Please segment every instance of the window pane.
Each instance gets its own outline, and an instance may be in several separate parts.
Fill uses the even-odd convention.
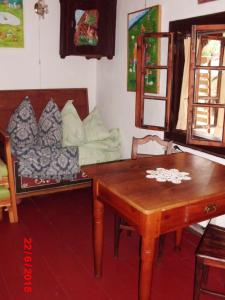
[[[143,121],[144,125],[153,126],[165,127],[165,110],[166,106],[165,105],[165,101],[157,100],[152,99],[154,100],[145,99],[144,102],[144,119]]]
[[[145,51],[145,65],[150,66],[158,65],[161,66],[165,66],[167,65],[168,57],[168,50],[169,38],[167,37],[159,37],[155,38],[151,37],[151,38],[148,37],[146,38],[145,39],[146,46]]]
[[[146,69],[145,82],[145,94],[157,96],[166,97],[167,93],[167,70],[165,69],[160,69],[162,70],[156,69],[152,70]]]
[[[222,40],[224,39],[223,34],[222,32],[214,32],[211,34],[202,33],[198,34],[196,46],[196,65],[205,66],[224,66],[225,62],[224,57],[223,45]]]
[[[210,140],[218,141],[222,141],[223,134],[224,118],[224,108],[201,107],[200,107],[194,107],[193,112],[193,117],[192,132],[193,138],[200,138]]]
[[[214,103],[225,104],[225,71],[213,70],[199,69],[195,71],[195,98],[194,102],[197,103]]]

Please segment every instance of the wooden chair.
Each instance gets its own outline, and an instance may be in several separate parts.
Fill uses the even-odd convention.
[[[152,156],[155,154],[143,154],[138,152],[139,149],[138,149],[140,145],[143,145],[150,142],[155,142],[161,146],[163,147],[164,153],[164,154],[168,155],[173,153],[173,142],[171,141],[165,141],[163,140],[159,137],[155,135],[147,135],[146,137],[140,138],[133,137],[132,144],[131,158],[133,159],[137,159],[141,157]],[[127,230],[128,235],[130,235],[132,231],[136,230],[135,229],[119,216],[115,213],[114,220],[114,256],[118,258],[119,250],[120,235],[122,231],[123,230]],[[161,235],[159,239],[158,258],[159,260],[162,255],[163,247],[164,245],[165,235]],[[182,235],[182,229],[180,229],[176,231],[176,248],[179,249],[180,247]]]
[[[165,141],[163,140],[159,137],[155,135],[147,135],[146,137],[140,138],[133,137],[132,144],[131,157],[132,159],[136,159],[140,157],[148,156],[152,156],[155,154],[143,154],[138,152],[138,147],[141,145],[151,142],[155,142],[162,146],[164,150],[164,154],[171,154],[173,151],[173,142],[171,141]]]
[[[202,293],[207,294],[225,299],[225,294],[212,290],[206,287],[208,276],[209,268],[212,267],[225,270],[225,228],[220,227],[212,224],[209,224],[206,229],[201,239],[196,251],[195,277],[194,286],[194,292],[193,299],[196,300],[200,299],[200,294]]]

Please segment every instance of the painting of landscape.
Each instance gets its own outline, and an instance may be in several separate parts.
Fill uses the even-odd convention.
[[[128,91],[136,91],[136,76],[137,54],[137,36],[143,33],[156,32],[160,31],[160,6],[154,6],[145,9],[134,12],[128,14],[128,54],[127,87]],[[147,64],[157,64],[159,57],[159,43],[158,39],[152,38],[148,40],[149,45],[146,50]],[[152,93],[157,93],[158,89],[158,83],[159,77],[156,70],[152,70],[147,73],[145,77],[145,92]]]
[[[22,48],[24,47],[24,43],[23,20],[23,0],[0,0],[0,47],[15,48]]]

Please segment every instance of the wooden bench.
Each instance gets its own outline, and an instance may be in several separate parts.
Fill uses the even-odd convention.
[[[76,180],[69,182],[41,181],[42,182],[19,177],[17,171],[17,164],[11,154],[10,142],[9,137],[6,131],[11,114],[12,114],[17,106],[21,103],[25,96],[29,97],[35,111],[38,120],[41,114],[41,113],[48,102],[52,97],[57,104],[60,110],[62,109],[67,100],[72,99],[75,101],[73,103],[81,119],[84,119],[89,113],[87,88],[67,88],[65,89],[16,90],[8,90],[0,91],[0,156],[7,166],[8,172],[10,197],[5,204],[8,208],[11,222],[18,222],[16,203],[20,201],[20,199],[60,192],[77,189],[89,187],[91,186],[91,180],[81,173]]]

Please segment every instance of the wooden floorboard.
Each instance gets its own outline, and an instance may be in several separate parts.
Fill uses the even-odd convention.
[[[93,270],[92,227],[92,209],[91,190],[86,190],[63,193],[46,197],[39,197],[25,200],[18,206],[19,224],[9,224],[6,213],[0,225],[1,238],[0,257],[0,300],[21,300],[25,299],[40,300],[75,300],[137,300],[138,275],[139,238],[135,231],[130,237],[123,233],[121,237],[119,260],[113,257],[113,212],[108,209],[105,210],[105,229],[103,276],[100,280],[94,279]],[[153,300],[192,300],[192,295],[194,268],[194,252],[200,238],[186,229],[184,235],[183,246],[180,252],[174,252],[174,233],[169,234],[166,239],[163,257],[159,263],[155,262],[153,280]],[[32,239],[32,293],[27,295],[24,291],[24,238]],[[225,273],[213,271],[210,278],[212,285],[225,290]],[[210,300],[206,296],[200,300]]]
[[[76,226],[87,226],[82,220],[80,225],[79,222],[81,216],[79,213],[79,219],[77,219],[78,210],[74,211],[74,203],[72,208],[74,212],[71,219],[71,211],[69,207],[72,201],[77,201],[73,199],[66,199],[64,204],[62,199],[51,197],[48,201],[48,205],[54,207],[48,211],[45,203],[41,203],[42,199],[33,200],[33,204],[35,208],[31,214],[25,213],[22,218],[22,221],[30,226],[30,235],[34,241],[33,256],[42,256],[49,271],[57,284],[65,293],[68,299],[70,299],[71,295],[76,295],[77,299],[87,299],[88,295],[92,295],[96,299],[108,299],[104,293],[93,280],[93,272],[85,268],[83,263],[79,256],[74,252],[70,241],[74,241],[76,245],[76,249],[83,249],[79,247],[79,241],[81,237],[81,232],[78,237],[76,233]],[[89,239],[88,247],[91,255],[91,244]],[[64,236],[63,231],[67,232],[69,236]],[[87,239],[86,235],[82,233],[83,238]],[[34,267],[34,277],[35,275],[35,265]],[[57,210],[57,215],[54,214]],[[76,241],[78,238],[78,244]],[[77,209],[79,210],[78,204]]]

